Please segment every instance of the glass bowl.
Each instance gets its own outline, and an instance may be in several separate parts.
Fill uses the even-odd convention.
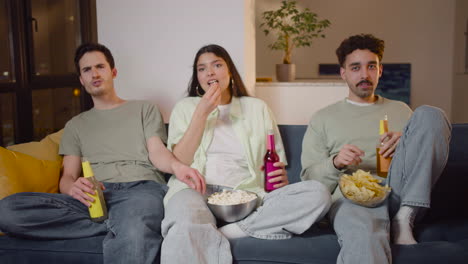
[[[341,176],[339,180],[339,184],[338,184],[341,192],[345,198],[346,199],[352,203],[355,204],[362,206],[371,208],[376,207],[382,204],[388,197],[391,191],[391,189],[386,187],[379,183],[379,185],[383,187],[381,195],[372,197],[364,197],[366,199],[358,199],[363,197],[359,197],[355,197],[360,195],[353,195],[353,191],[356,191],[354,190],[349,191],[351,190],[346,191],[343,185],[343,176]]]

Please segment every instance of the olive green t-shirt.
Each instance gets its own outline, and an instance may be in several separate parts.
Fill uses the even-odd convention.
[[[87,159],[91,165],[96,178],[103,182],[127,182],[143,180],[153,180],[160,183],[165,183],[164,176],[150,163],[147,146],[147,140],[154,136],[159,137],[165,144],[167,139],[166,129],[157,107],[149,102],[139,101],[128,101],[116,108],[105,110],[92,109],[76,116],[66,123],[58,154],[77,156]]]

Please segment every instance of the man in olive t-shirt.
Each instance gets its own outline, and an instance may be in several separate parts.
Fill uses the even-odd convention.
[[[63,170],[60,181],[60,194],[32,193],[19,193],[8,197],[0,201],[0,229],[8,234],[41,239],[72,239],[106,234],[103,244],[103,263],[154,263],[158,254],[162,240],[160,227],[164,212],[162,201],[167,189],[164,179],[158,170],[173,174],[193,188],[199,188],[201,176],[197,171],[179,162],[165,146],[166,132],[159,111],[154,105],[144,102],[123,100],[116,95],[113,81],[117,74],[111,52],[103,45],[90,43],[79,46],[75,55],[75,64],[81,83],[92,98],[94,105],[92,109],[76,116],[66,124],[59,151],[63,156]],[[81,162],[83,157],[89,161],[103,191],[108,209],[108,219],[101,223],[91,222],[87,208],[93,200],[88,194],[94,194],[92,182],[81,176]]]

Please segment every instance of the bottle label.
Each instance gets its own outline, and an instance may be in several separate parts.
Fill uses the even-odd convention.
[[[377,175],[381,177],[387,177],[387,176],[391,161],[391,157],[387,158],[383,157],[380,153],[379,155],[380,148],[386,140],[384,138],[384,142],[380,142],[380,138],[376,149],[377,169]],[[379,128],[379,135],[383,135],[383,134],[388,132],[388,124],[387,115],[385,115],[385,119],[381,120],[380,119]]]
[[[275,149],[274,140],[274,136],[275,135],[272,134],[268,135],[267,144],[267,149],[269,150],[273,150]]]
[[[88,195],[94,199],[94,202],[91,202],[91,206],[87,209],[89,209],[90,217],[93,218],[98,218],[104,216],[103,206],[101,202],[100,198],[98,194],[98,191],[95,189],[96,194],[94,195],[87,193]]]
[[[264,188],[266,192],[269,192],[277,189],[273,186],[280,183],[278,182],[271,183],[270,184],[269,179],[277,177],[278,176],[267,176],[268,173],[275,171],[279,168],[273,166],[274,163],[279,161],[279,158],[275,151],[275,147],[274,134],[273,130],[268,131],[267,140],[267,151],[264,158]]]
[[[378,148],[376,149],[377,167],[377,175],[381,177],[387,177],[387,172],[388,174],[389,169],[392,159],[391,157],[386,158],[380,154],[379,155],[380,148]]]
[[[86,194],[95,200],[90,203],[90,207],[88,208],[90,216],[93,221],[98,221],[105,220],[101,218],[107,218],[107,209],[102,191],[100,188],[100,185],[94,177],[94,174],[90,165],[89,161],[82,161],[82,165],[84,177],[90,181],[93,185],[93,189],[95,193],[94,195],[87,193]]]
[[[270,183],[269,180],[269,179],[277,177],[278,176],[267,176],[267,174],[274,171],[278,169],[277,167],[273,166],[274,162],[266,162],[265,167],[265,190],[268,191],[268,192],[276,189],[274,186],[275,185],[279,183],[279,182]]]

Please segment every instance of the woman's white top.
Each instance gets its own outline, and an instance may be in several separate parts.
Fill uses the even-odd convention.
[[[247,161],[245,157],[245,152],[240,140],[235,133],[229,113],[231,105],[218,105],[219,113],[218,118],[216,122],[212,141],[207,150],[207,158],[205,176],[206,183],[209,184],[225,186],[233,188],[250,176],[250,174]]]

